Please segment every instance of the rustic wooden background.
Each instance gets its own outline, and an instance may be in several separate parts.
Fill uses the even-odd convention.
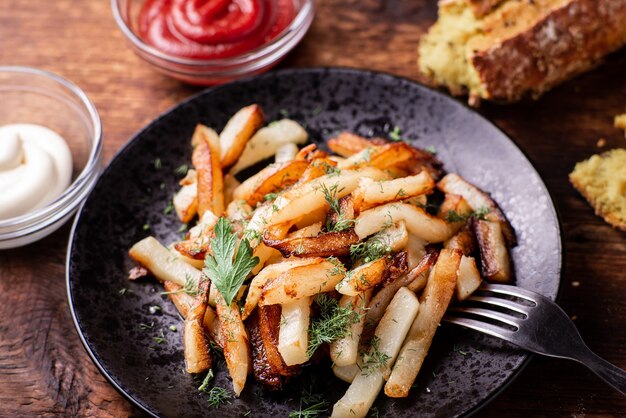
[[[612,117],[626,108],[626,49],[610,56],[602,66],[559,87],[539,101],[508,106],[484,105],[479,111],[503,129],[521,146],[547,183],[561,215],[566,252],[560,304],[575,320],[581,333],[593,350],[621,368],[626,368],[626,233],[615,231],[601,221],[569,185],[567,175],[577,161],[599,151],[597,139],[606,138],[606,149],[626,145],[623,134],[612,126]],[[65,253],[70,229],[68,224],[48,238],[24,248],[0,252],[0,416],[49,415],[92,416],[136,416],[140,413],[117,393],[98,372],[81,345],[70,316],[65,289]],[[53,71],[75,82],[86,91],[99,110],[104,128],[104,150],[106,162],[138,130],[160,113],[198,90],[156,73],[131,52],[113,20],[108,0],[0,0],[0,65],[27,65]],[[419,80],[415,64],[417,40],[436,17],[436,0],[318,0],[315,23],[302,43],[281,66],[350,66],[384,71]],[[479,416],[548,417],[626,416],[626,400],[581,366],[573,363],[537,357],[503,393],[481,412]]]

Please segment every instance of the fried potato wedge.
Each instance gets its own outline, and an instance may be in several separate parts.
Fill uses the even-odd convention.
[[[288,235],[288,238],[292,239],[295,238],[307,238],[314,237],[320,234],[322,227],[322,222],[316,222],[316,223],[306,226],[293,232]]]
[[[334,375],[345,382],[350,383],[353,381],[356,376],[361,370],[359,365],[355,363],[344,366],[338,366],[336,363],[333,367],[333,371]]]
[[[225,302],[222,296],[218,293],[216,300],[216,310],[221,329],[224,346],[223,351],[227,366],[233,385],[233,390],[236,396],[239,396],[245,385],[249,369],[251,369],[251,357],[247,332],[245,327],[241,319],[239,308],[234,300],[230,307]]]
[[[357,187],[359,178],[368,177],[378,180],[389,178],[383,171],[371,167],[367,167],[362,169],[346,171],[336,174],[329,174],[303,184],[295,186],[276,198],[270,210],[261,211],[257,210],[249,223],[248,228],[261,232],[269,226],[284,222],[297,220],[319,209],[329,210],[326,196],[329,192],[334,194],[335,198],[340,199],[349,194]]]
[[[129,251],[129,256],[138,263],[148,270],[161,282],[169,281],[177,285],[184,287],[188,280],[192,282],[196,288],[201,277],[201,271],[193,267],[173,254],[153,237],[148,237],[133,245]]]
[[[251,217],[253,212],[253,208],[244,200],[232,200],[228,205],[226,209],[226,214],[228,218],[232,221],[243,221],[247,220]]]
[[[385,385],[385,394],[390,397],[406,397],[420,369],[442,317],[447,309],[455,290],[457,278],[457,273],[461,257],[460,252],[444,249],[440,252],[431,280],[429,280],[421,297],[420,310],[412,324],[390,376]]]
[[[513,272],[510,257],[501,226],[502,222],[494,222],[473,219],[472,226],[480,250],[482,270],[482,276],[488,281],[498,283],[511,283],[513,278],[512,276]]]
[[[224,196],[223,191],[224,187],[223,180],[222,167],[220,163],[220,149],[219,138],[216,132],[210,128],[199,124],[194,131],[192,142],[196,144],[192,154],[192,163],[197,173],[197,194],[198,206],[197,210],[200,217],[202,217],[206,211],[210,211],[219,217],[224,210]]]
[[[434,243],[444,241],[454,234],[454,227],[448,223],[441,219],[428,214],[423,209],[404,203],[388,203],[362,212],[357,218],[355,230],[359,238],[363,239],[375,233],[400,221],[404,221],[409,232],[429,242]]]
[[[476,238],[474,233],[471,227],[471,223],[468,223],[462,228],[454,235],[450,238],[444,242],[444,248],[460,250],[463,255],[468,256],[474,253],[478,247],[477,246]]]
[[[336,290],[343,295],[356,296],[362,292],[371,289],[383,281],[385,271],[390,263],[389,262],[387,257],[383,257],[378,259],[361,265],[347,272],[343,280],[336,285]]]
[[[233,194],[235,189],[239,187],[241,183],[233,175],[227,174],[223,176],[224,188],[224,206],[227,207],[233,200]]]
[[[197,192],[198,189],[197,184],[197,173],[194,169],[189,169],[186,176],[180,183],[182,187],[178,192],[176,192],[172,200],[175,211],[180,221],[184,223],[188,223],[196,216],[198,207]]]
[[[278,192],[296,183],[308,167],[309,163],[305,161],[294,160],[289,162],[272,164],[246,180],[233,192],[233,199],[244,200],[254,208],[257,204],[266,200],[266,195]]]
[[[418,265],[406,274],[387,284],[374,295],[370,302],[364,319],[365,329],[364,333],[365,337],[364,339],[368,340],[375,327],[379,322],[393,297],[401,287],[408,287],[410,291],[416,292],[410,286],[422,277],[426,279],[429,271],[436,262],[438,253],[432,252],[426,254]]]
[[[265,387],[271,390],[278,390],[282,388],[283,382],[283,378],[277,371],[273,369],[267,355],[267,353],[261,333],[259,323],[258,314],[256,310],[253,315],[246,321],[246,327],[248,331],[251,347],[252,367],[255,379]]]
[[[186,240],[180,242],[175,244],[174,247],[176,251],[185,257],[201,261],[204,260],[206,254],[210,249],[210,239],[213,234],[213,229],[218,219],[211,211],[206,211],[196,226],[190,229]]]
[[[299,150],[297,145],[293,143],[285,143],[280,146],[276,151],[275,156],[275,163],[282,163],[294,160]]]
[[[331,151],[343,157],[349,157],[360,152],[369,147],[383,145],[389,141],[387,141],[381,138],[374,138],[368,139],[349,132],[342,132],[335,137],[331,138],[327,141],[327,145]]]
[[[406,288],[400,288],[392,300],[375,331],[376,346],[371,348],[361,361],[362,371],[356,375],[344,396],[334,405],[331,417],[340,418],[356,417],[361,418],[366,416],[379,393],[392,366],[395,362],[403,342],[418,312],[420,305],[416,296]],[[368,362],[368,358],[375,360]]]
[[[365,321],[365,316],[372,294],[371,289],[354,296],[343,295],[339,302],[339,306],[348,308],[357,313],[359,317],[359,321],[351,324],[348,334],[344,337],[334,341],[330,345],[330,356],[334,366],[347,366],[352,364],[356,364],[359,352],[359,344]]]
[[[499,222],[508,246],[512,247],[516,245],[516,238],[514,229],[496,202],[492,199],[490,195],[475,186],[456,173],[449,173],[437,183],[437,188],[446,193],[461,195],[469,204],[474,211],[485,209],[489,210],[485,217],[487,220]]]
[[[247,143],[243,152],[235,164],[230,170],[230,174],[236,174],[245,169],[276,154],[279,147],[286,143],[292,143],[301,145],[307,142],[308,136],[307,132],[301,125],[294,121],[289,119],[282,119],[258,130],[254,135]]]
[[[456,296],[459,301],[463,301],[468,297],[481,285],[482,279],[473,257],[462,256],[459,266],[456,288]]]
[[[168,297],[174,304],[180,314],[184,318],[186,318],[189,311],[193,305],[195,300],[192,296],[182,291],[183,287],[176,284],[170,281],[164,281],[163,285]]]
[[[265,117],[260,106],[253,104],[239,109],[229,120],[222,131],[219,136],[219,142],[221,150],[221,166],[226,169],[235,164],[244,151],[248,142],[259,128],[261,128],[265,121]]]
[[[287,366],[292,366],[305,363],[308,359],[307,353],[308,343],[308,334],[310,318],[310,309],[311,297],[303,297],[281,305],[282,310],[279,334],[278,350]]]
[[[434,189],[435,183],[431,176],[425,170],[419,174],[412,176],[404,177],[386,181],[374,181],[370,179],[364,178],[360,180],[359,185],[353,192],[354,206],[358,212],[383,204],[411,198],[421,195],[429,193]]]
[[[263,288],[261,297],[258,303],[260,305],[283,304],[317,294],[332,291],[340,280],[345,276],[346,271],[343,265],[337,259],[330,261],[324,258],[313,258],[310,264],[294,267],[268,282]]]
[[[352,229],[339,232],[327,232],[314,237],[302,237],[288,238],[281,240],[274,240],[264,237],[264,244],[279,251],[285,257],[293,256],[300,257],[317,257],[340,256],[349,254],[351,245],[358,243],[359,239]]]
[[[250,283],[246,300],[242,314],[243,319],[245,319],[251,315],[261,296],[264,286],[270,281],[276,278],[282,274],[294,268],[318,263],[320,261],[314,257],[310,259],[294,259],[288,260],[282,263],[272,264],[265,267],[255,276]]]
[[[199,284],[198,295],[184,320],[183,341],[184,355],[187,373],[200,373],[205,372],[212,367],[212,359],[209,346],[205,336],[203,325],[204,318],[207,307],[208,287],[208,280],[204,280]]]
[[[299,180],[299,184],[305,183],[328,174],[335,173],[339,171],[336,169],[337,163],[329,158],[317,158],[312,160],[307,168]]]
[[[297,367],[291,367],[286,364],[279,350],[279,339],[280,327],[283,322],[282,305],[268,305],[257,308],[261,336],[267,353],[267,360],[273,371],[284,377],[292,376],[298,373],[300,369]]]

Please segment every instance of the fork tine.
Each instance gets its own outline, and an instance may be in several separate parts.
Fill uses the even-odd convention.
[[[488,291],[498,294],[501,294],[515,297],[523,299],[537,304],[537,300],[536,293],[514,286],[507,285],[493,284],[484,284],[477,290]]]
[[[527,306],[519,304],[510,300],[493,297],[472,296],[467,299],[469,301],[478,302],[494,306],[502,307],[518,313],[523,314],[528,316],[532,307]]]
[[[487,318],[494,320],[499,321],[503,323],[514,327],[519,328],[519,324],[514,321],[514,317],[498,312],[486,309],[469,307],[453,307],[448,310],[455,313],[465,313]]]
[[[442,320],[455,324],[491,335],[504,340],[510,340],[513,336],[514,332],[497,326],[492,324],[468,318],[458,316],[451,313],[447,313]]]

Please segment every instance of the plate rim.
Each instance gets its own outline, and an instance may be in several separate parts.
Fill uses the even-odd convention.
[[[564,263],[566,255],[561,215],[553,195],[548,188],[543,178],[537,170],[525,150],[518,145],[516,141],[497,125],[464,102],[437,89],[423,84],[419,81],[387,72],[351,67],[319,66],[321,67],[302,67],[281,69],[258,75],[243,78],[202,90],[169,107],[136,132],[116,151],[100,174],[96,185],[104,175],[108,173],[115,161],[147,131],[164,118],[177,109],[184,106],[205,95],[233,85],[248,83],[252,81],[269,78],[279,78],[283,75],[316,74],[328,72],[333,73],[360,75],[368,75],[374,77],[383,77],[412,84],[419,89],[425,90],[470,112],[504,136],[522,155],[532,171],[540,181],[539,185],[549,200],[549,208],[553,218],[556,222],[558,250],[558,264],[556,269],[558,280],[554,301],[558,301],[562,295],[563,283],[562,276]],[[120,395],[131,404],[150,416],[160,417],[150,410],[148,406],[141,403],[119,384],[113,378],[104,367],[86,340],[77,317],[71,290],[70,265],[75,233],[83,213],[84,206],[90,201],[91,192],[79,207],[73,221],[67,246],[65,267],[66,287],[69,308],[73,322],[83,347],[98,370]],[[502,384],[485,398],[468,410],[462,413],[459,417],[470,417],[480,411],[494,400],[515,381],[536,355],[526,351],[520,365],[505,380]]]

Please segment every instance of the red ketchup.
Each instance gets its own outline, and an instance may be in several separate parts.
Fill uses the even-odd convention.
[[[215,59],[231,57],[246,53],[272,41],[291,23],[295,15],[293,0],[146,0],[139,14],[139,34],[144,41],[165,53],[179,57],[195,59]]]

